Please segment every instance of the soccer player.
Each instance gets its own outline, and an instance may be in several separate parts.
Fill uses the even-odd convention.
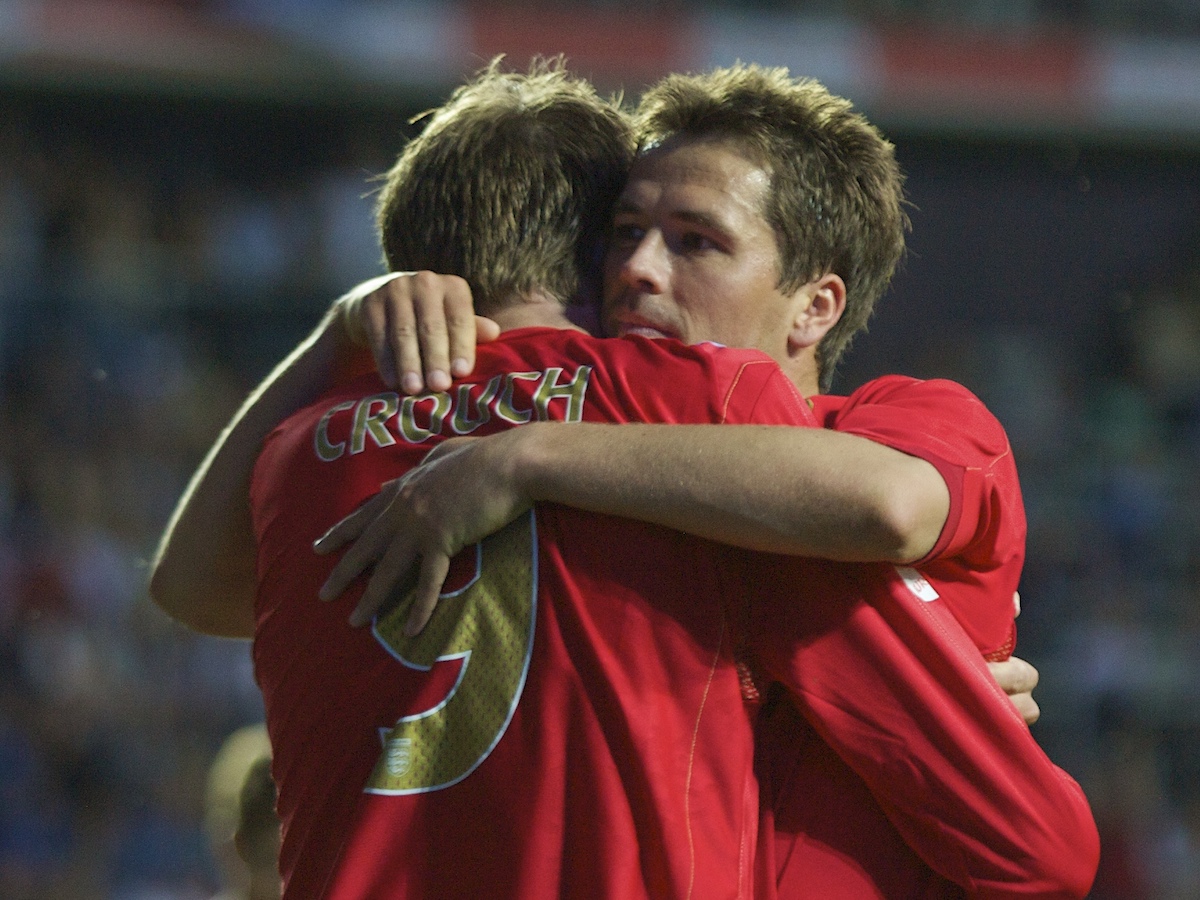
[[[535,427],[459,447],[403,481],[330,536],[333,546],[358,532],[383,508],[385,527],[371,526],[364,542],[347,553],[326,590],[333,595],[369,562],[381,561],[358,615],[369,613],[383,589],[417,556],[438,562],[423,582],[430,591],[445,558],[535,501],[566,503],[605,514],[629,516],[752,548],[847,560],[882,559],[920,565],[893,571],[857,568],[854,580],[874,605],[854,614],[882,616],[872,627],[904,631],[915,616],[937,616],[989,658],[1006,658],[1014,643],[1011,598],[1023,556],[1024,525],[1015,473],[1005,435],[976,400],[949,383],[880,378],[849,398],[819,397],[845,344],[866,318],[881,285],[870,283],[872,239],[846,233],[844,221],[820,211],[862,207],[861,196],[839,195],[809,169],[797,178],[780,159],[812,167],[812,159],[757,124],[780,112],[763,108],[791,90],[752,70],[735,70],[698,78],[671,77],[643,101],[644,146],[615,214],[607,271],[609,331],[694,340],[716,333],[733,343],[765,346],[785,366],[800,362],[800,385],[826,427],[865,436],[926,462],[950,500],[937,519],[941,532],[919,549],[885,544],[847,547],[830,519],[828,486],[875,491],[905,477],[855,456],[860,446],[827,432],[696,428]],[[917,639],[906,662],[898,653],[890,676],[844,664],[826,643],[818,666],[808,621],[789,631],[788,583],[776,573],[791,572],[791,592],[835,579],[824,569],[777,563],[751,582],[769,615],[758,618],[759,662],[802,697],[812,727],[788,719],[788,705],[774,702],[761,738],[780,752],[766,752],[764,769],[779,792],[776,804],[780,879],[796,897],[881,889],[884,896],[908,896],[935,883],[891,827],[943,875],[956,871],[940,830],[957,827],[925,796],[889,790],[889,780],[924,732],[891,735],[894,745],[861,741],[847,710],[876,690],[929,683]],[[1072,810],[1065,821],[1033,813],[1041,839],[1064,823],[1061,863],[1032,875],[1011,857],[1032,857],[1010,826],[1011,810],[984,798],[975,810],[997,829],[987,873],[977,869],[959,885],[1001,884],[1030,896],[1085,894],[1095,867],[1094,827],[1081,793],[1064,779]],[[754,301],[791,285],[847,311],[813,351],[793,332],[771,334]],[[946,796],[963,796],[962,772],[989,766],[983,753],[975,760],[947,757],[923,776]],[[782,276],[774,265],[774,236],[785,246]],[[839,708],[845,734],[820,719]],[[786,127],[815,134],[814,123],[792,120]],[[832,599],[817,605],[824,614],[840,606]],[[810,661],[788,660],[788,647]]]
[[[733,872],[741,886],[744,878],[746,858],[740,857],[736,864],[728,862],[730,849],[737,841],[730,841],[730,834],[748,826],[737,800],[738,788],[744,788],[738,761],[744,763],[744,754],[738,749],[744,736],[737,716],[726,717],[718,728],[712,729],[712,717],[706,718],[705,711],[729,710],[732,697],[739,697],[738,670],[729,648],[723,643],[739,631],[725,613],[725,607],[704,592],[722,584],[724,567],[713,567],[712,560],[720,555],[694,555],[702,545],[690,542],[680,547],[678,536],[652,528],[634,535],[632,540],[619,531],[611,535],[645,552],[645,561],[621,577],[622,563],[627,567],[639,561],[612,557],[611,544],[591,540],[572,543],[572,529],[553,528],[559,545],[550,548],[549,557],[563,559],[564,565],[554,565],[549,569],[564,585],[575,585],[579,590],[565,592],[582,596],[596,573],[612,579],[625,590],[616,597],[630,601],[612,619],[601,619],[608,627],[595,628],[595,612],[586,604],[565,601],[553,605],[558,610],[562,604],[580,622],[592,623],[580,629],[564,629],[562,620],[540,628],[532,653],[550,653],[554,649],[553,635],[584,634],[587,638],[584,646],[573,645],[575,655],[566,654],[558,670],[543,658],[529,662],[530,681],[523,689],[521,703],[512,707],[512,721],[503,724],[505,737],[492,747],[484,741],[486,753],[476,769],[451,787],[435,792],[435,796],[414,799],[403,784],[390,779],[402,779],[415,768],[427,774],[414,758],[420,756],[421,743],[405,729],[427,729],[429,716],[414,714],[394,719],[396,703],[409,702],[422,710],[421,701],[407,696],[395,697],[396,692],[405,695],[404,680],[395,677],[394,671],[384,675],[376,667],[374,680],[367,678],[362,683],[387,684],[394,694],[391,698],[364,699],[361,690],[355,692],[354,704],[345,703],[348,681],[331,687],[323,694],[316,685],[316,672],[329,669],[327,654],[311,634],[323,634],[327,641],[344,641],[337,629],[338,618],[322,617],[321,611],[304,606],[301,610],[289,610],[289,603],[259,604],[260,633],[256,642],[256,655],[261,662],[274,641],[264,638],[271,629],[278,629],[277,635],[290,632],[305,641],[314,658],[310,663],[294,654],[286,660],[266,660],[263,667],[277,672],[282,685],[274,703],[268,693],[268,715],[273,705],[289,709],[284,718],[288,728],[305,731],[315,751],[336,741],[333,732],[343,737],[352,731],[354,723],[382,718],[381,727],[396,726],[390,730],[387,754],[369,753],[357,743],[358,751],[338,758],[343,765],[330,765],[327,770],[318,763],[316,770],[308,773],[315,779],[314,797],[329,789],[320,799],[312,799],[313,806],[330,796],[339,795],[333,806],[317,813],[316,821],[345,821],[345,808],[336,807],[353,793],[356,773],[360,781],[368,775],[344,764],[345,758],[373,759],[379,765],[371,777],[373,786],[382,792],[368,795],[355,815],[359,817],[341,856],[343,866],[335,883],[366,885],[373,876],[391,881],[393,878],[492,878],[496,873],[467,866],[466,871],[442,871],[447,868],[436,864],[438,848],[447,853],[445,846],[430,844],[426,828],[445,840],[446,823],[437,821],[437,816],[450,816],[455,823],[455,835],[465,828],[462,839],[472,840],[471,827],[489,829],[492,836],[509,821],[528,825],[533,820],[519,815],[509,819],[508,814],[530,801],[529,784],[554,786],[556,776],[577,771],[588,772],[587,759],[603,760],[608,753],[617,778],[595,782],[601,786],[588,794],[588,781],[572,782],[572,788],[543,798],[547,801],[543,810],[557,810],[545,821],[535,816],[538,833],[551,832],[549,848],[562,847],[568,836],[586,844],[588,856],[582,861],[598,868],[599,877],[631,878],[629,884],[597,881],[597,873],[584,868],[584,873],[554,867],[549,868],[562,877],[587,877],[590,889],[615,891],[614,896],[623,896],[640,884],[643,888],[664,895],[687,893],[693,887],[702,893],[708,888],[718,891],[721,877],[729,878]],[[430,438],[435,421],[448,428],[470,429],[490,408],[498,422],[502,416],[518,418],[542,407],[536,403],[541,389],[553,393],[567,385],[531,377],[537,374],[537,368],[518,373],[529,377],[511,381],[513,391],[536,385],[533,394],[509,393],[509,382],[501,380],[488,401],[469,390],[465,394],[414,400],[406,412],[399,396],[378,391],[325,398],[334,404],[312,407],[271,440],[259,472],[268,472],[257,483],[261,488],[256,495],[259,523],[264,538],[262,559],[264,582],[269,585],[272,579],[291,580],[295,585],[312,584],[312,560],[299,552],[303,547],[292,532],[289,538],[289,526],[294,525],[296,503],[302,510],[315,510],[318,504],[309,493],[297,494],[297,485],[327,487],[326,480],[339,463],[350,468],[359,459],[365,469],[371,460],[404,455],[399,451],[412,449],[403,446],[403,442],[422,437]],[[588,706],[587,709],[603,710],[612,702],[621,713],[616,724],[618,734],[643,734],[639,729],[651,726],[680,733],[679,721],[692,720],[697,740],[671,741],[669,734],[656,733],[652,739],[618,741],[613,732],[613,722],[598,722],[595,727],[581,729],[583,733],[602,737],[595,745],[582,741],[574,746],[594,748],[595,752],[580,759],[572,753],[572,763],[559,769],[554,766],[535,765],[530,779],[511,774],[521,772],[522,762],[528,767],[531,754],[521,753],[522,740],[561,741],[564,734],[572,734],[571,728],[551,727],[562,724],[548,720],[540,723],[536,734],[525,733],[530,719],[541,709],[572,710],[572,705],[550,705],[539,699],[538,691],[546,691],[553,681],[534,683],[532,672],[569,671],[582,660],[590,659],[588,647],[601,659],[595,666],[584,666],[592,677],[592,685],[579,684],[578,689],[594,690],[607,681],[606,703]],[[1061,799],[1062,781],[1045,759],[1029,753],[1029,746],[1036,747],[1026,731],[1014,730],[1012,722],[1001,722],[1002,746],[1020,759],[1013,765],[1023,774],[1011,779],[1006,771],[1001,786],[1034,796],[1033,806],[1040,812],[1044,801],[1052,807]],[[385,645],[402,656],[413,650],[402,627],[406,609],[377,624],[375,631],[380,635],[380,642],[367,638],[364,652],[375,652],[376,659],[369,664],[396,667],[392,656],[380,655],[377,647]],[[978,673],[947,671],[946,677],[962,677],[964,685],[951,685],[953,697],[978,699],[976,725],[987,722],[984,714],[996,702],[1004,703],[993,686],[981,687]],[[493,804],[505,811],[505,821],[498,823],[493,815],[486,823],[465,814],[465,810],[483,808],[478,801],[479,794],[470,793],[501,790],[505,779],[500,773],[507,771],[509,788],[520,788],[519,796],[508,795],[508,803]],[[521,864],[513,877],[522,878],[530,871],[546,871],[546,854],[538,855],[534,836],[514,828],[503,833],[527,852],[518,853]],[[692,578],[676,579],[675,593],[661,590],[669,574],[661,561],[673,555],[649,552],[666,541]],[[739,405],[728,405],[727,398],[735,398],[747,385],[747,372],[761,371],[748,363],[736,369],[737,392],[719,391],[721,415],[712,415],[712,395],[703,391],[699,396],[708,397],[711,418],[727,417],[730,410],[736,411]],[[565,820],[560,805],[570,813],[570,800],[580,790],[583,798],[597,798],[586,821],[565,817],[570,827],[562,828]],[[797,307],[788,303],[795,298],[776,290],[776,296],[767,298],[778,302],[776,329],[766,329],[763,334],[773,339]],[[697,674],[696,661],[708,661],[702,707],[699,698],[682,687],[699,680],[684,676]],[[640,634],[663,654],[639,653],[625,658]],[[537,519],[540,535],[546,533],[545,521],[568,514],[562,509],[541,510]],[[587,829],[587,823],[629,822],[628,831],[613,828],[597,833]],[[546,415],[571,409],[570,390],[559,402],[546,402]],[[987,728],[968,729],[971,747],[990,740]],[[624,797],[626,802],[638,807],[627,814],[603,801]],[[390,855],[380,852],[381,842],[394,849],[398,840],[412,855]],[[621,854],[640,844],[643,847],[637,862],[622,866],[620,859],[630,859]],[[713,872],[711,878],[699,869],[711,859],[701,848],[712,847]],[[190,521],[185,514],[175,523],[175,535],[185,534]],[[305,466],[328,465],[317,470],[326,476],[319,480],[310,470],[306,478],[293,478],[306,473]],[[604,639],[616,640],[614,656],[596,652],[606,645]],[[533,620],[541,627],[543,614],[549,614],[545,603],[534,613]],[[959,802],[957,797],[933,798],[936,806]],[[727,352],[706,347],[714,360],[727,358]],[[555,746],[535,757],[542,761],[560,752]],[[1014,816],[1015,830],[1027,822],[1027,813]],[[683,761],[676,757],[681,746],[694,749]],[[634,345],[647,351],[662,348],[639,340]],[[799,298],[802,311],[812,307],[810,295]],[[322,835],[308,834],[295,836],[302,843],[306,838],[319,842]],[[1010,754],[1000,753],[988,761],[1001,765]],[[644,409],[660,409],[666,401],[660,397]],[[506,530],[505,537],[520,542],[520,531]],[[367,710],[357,719],[351,706],[367,705]],[[425,820],[425,830],[412,825],[420,816],[432,816]],[[686,835],[687,849],[669,846]],[[417,889],[435,892],[438,890],[425,880]],[[671,398],[673,402],[685,403],[686,390]],[[372,471],[366,480],[378,484],[380,472]],[[654,779],[645,774],[657,766],[664,768]],[[786,390],[777,407],[787,409],[786,398],[792,395]],[[540,576],[546,571],[546,556],[535,570]],[[696,595],[683,597],[683,587],[692,586]],[[517,311],[527,315],[537,304],[529,304]],[[691,806],[703,800],[709,807],[699,811]],[[617,661],[625,664],[605,669],[602,663]],[[339,507],[330,499],[328,510],[332,516]],[[328,607],[343,616],[347,607]],[[664,694],[659,688],[666,681],[672,689]],[[350,655],[336,655],[339,662],[349,662]],[[398,839],[394,829],[409,825]],[[354,506],[347,498],[341,498],[341,507]],[[291,692],[297,698],[295,703],[287,703],[287,695]],[[273,643],[280,648],[289,643],[276,638]],[[295,765],[312,765],[311,756]],[[803,417],[795,418],[790,424],[804,424]],[[605,595],[612,599],[612,585],[607,586]],[[490,382],[476,386],[486,393]],[[586,411],[605,405],[582,405]],[[666,610],[656,606],[653,600],[667,604]],[[1043,801],[1040,791],[1049,791],[1050,797]],[[1043,852],[1047,847],[1041,842],[1034,849]],[[508,649],[510,663],[513,646],[499,643]],[[848,755],[856,749],[846,741]],[[418,781],[417,791],[430,785]],[[285,868],[287,867],[287,837],[285,836]],[[1035,837],[1040,841],[1046,836],[1040,830]],[[394,448],[394,454],[374,452]],[[359,485],[357,490],[373,488],[369,484]],[[707,653],[695,653],[695,643]],[[367,665],[354,655],[355,665]],[[522,892],[533,889],[529,884],[522,885]],[[629,391],[634,381],[621,384]],[[264,597],[275,592],[264,587]],[[424,472],[434,471],[436,466],[424,467]],[[341,784],[329,781],[345,776]],[[202,491],[193,493],[192,500],[202,495]],[[307,709],[299,697],[312,704]],[[568,890],[560,881],[557,890]],[[547,549],[539,539],[539,551]],[[296,817],[310,814],[297,810]],[[492,890],[505,886],[491,883]],[[292,773],[294,781],[306,782]],[[462,788],[452,799],[450,792]],[[308,349],[312,349],[322,342],[317,340]],[[768,397],[766,386],[759,393]],[[281,781],[281,811],[284,805]],[[328,855],[317,864],[329,862]],[[539,885],[551,891],[555,886]],[[499,763],[508,759],[508,768]],[[511,620],[516,613],[501,618]],[[596,772],[605,768],[597,763]],[[608,390],[598,392],[606,398]],[[920,697],[905,698],[920,702]],[[932,711],[935,720],[940,710]],[[651,672],[644,668],[652,662]],[[715,730],[720,739],[712,739]],[[689,786],[680,792],[680,784]],[[620,378],[627,378],[624,368]],[[162,582],[157,595],[162,596]],[[473,759],[468,755],[468,769]],[[314,855],[321,856],[313,846]]]
[[[492,896],[496,897],[749,895],[758,811],[752,736],[729,639],[725,598],[713,588],[692,597],[654,597],[659,568],[633,556],[611,573],[611,547],[634,543],[698,572],[700,549],[676,548],[680,535],[634,523],[591,521],[568,509],[546,511],[484,544],[453,585],[469,614],[446,633],[409,639],[400,620],[383,619],[370,632],[346,625],[347,607],[316,601],[331,561],[312,552],[312,540],[389,478],[414,465],[444,433],[484,433],[532,418],[758,420],[797,425],[812,421],[794,389],[772,361],[758,352],[600,341],[571,329],[559,299],[578,294],[582,260],[593,259],[605,213],[622,185],[633,146],[625,119],[583,83],[551,70],[526,77],[489,73],[456,94],[406,150],[391,175],[384,205],[414,217],[405,239],[419,233],[418,250],[389,240],[394,265],[444,265],[448,246],[464,256],[454,264],[480,284],[485,304],[512,332],[480,362],[488,377],[428,401],[403,402],[372,375],[340,378],[335,388],[285,421],[266,441],[252,483],[258,574],[254,655],[275,754],[286,896]],[[653,386],[664,375],[694,389],[665,399]],[[333,340],[326,328],[300,353],[319,356]],[[212,628],[235,633],[241,624],[210,613],[201,613]],[[193,519],[182,514],[170,540],[187,536]],[[238,438],[231,430],[215,458],[235,452]],[[190,497],[202,505],[211,483],[204,481]],[[169,552],[155,575],[171,576]]]

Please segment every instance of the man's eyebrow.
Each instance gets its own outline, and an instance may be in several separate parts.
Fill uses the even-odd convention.
[[[707,212],[696,210],[681,209],[671,212],[669,218],[724,233],[729,233],[731,229],[722,219]],[[644,207],[633,200],[626,198],[618,198],[612,209],[612,215],[627,214],[638,214],[644,212]]]
[[[671,214],[671,218],[723,233],[729,233],[732,229],[719,217],[700,210],[676,210]]]

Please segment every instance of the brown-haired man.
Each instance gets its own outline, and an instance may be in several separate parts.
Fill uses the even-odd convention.
[[[672,149],[664,148],[669,171],[665,180],[658,180],[650,189],[652,196],[644,203],[635,197],[633,208],[641,223],[651,226],[645,230],[653,232],[655,241],[672,228],[672,236],[680,238],[679,250],[703,255],[714,249],[725,258],[718,260],[717,273],[730,274],[730,263],[747,263],[746,253],[751,255],[749,268],[740,269],[733,265],[732,275],[760,273],[764,258],[773,263],[778,254],[774,249],[774,239],[769,229],[757,236],[772,243],[766,258],[751,247],[743,245],[721,246],[725,237],[737,237],[730,229],[719,227],[729,222],[729,217],[721,214],[732,213],[734,223],[755,225],[754,217],[756,210],[727,189],[729,185],[721,180],[727,176],[746,183],[764,188],[765,171],[742,157],[730,158],[719,155],[716,159],[692,156],[671,156]],[[769,295],[762,303],[761,323],[747,333],[739,333],[736,338],[752,343],[760,340],[765,344],[761,347],[786,370],[791,369],[796,380],[803,380],[803,373],[808,372],[815,378],[817,368],[815,347],[836,321],[845,299],[834,282],[823,276],[805,282],[793,291],[773,280],[768,284],[755,284]],[[695,582],[685,575],[682,579],[667,574],[657,562],[649,566],[654,570],[648,575],[645,570],[650,561],[662,559],[661,555],[651,554],[639,569],[642,575],[632,578],[645,591],[650,585],[660,590],[667,584],[667,592],[677,595],[667,598],[675,602],[674,615],[685,622],[698,611],[685,602],[679,602],[688,586],[697,594],[690,599],[703,609],[700,600],[705,589],[711,589],[721,576],[711,570],[709,563],[701,562],[702,558],[709,561],[716,558],[736,572],[739,566],[749,565],[752,573],[763,562],[748,562],[738,557],[729,557],[719,550],[711,548],[696,556],[697,543],[693,542],[676,548],[676,555],[686,554],[690,564],[696,567],[689,574],[694,579],[701,571],[709,572],[709,578]],[[721,329],[727,326],[740,325],[742,321],[731,323],[720,318],[721,309],[713,307],[712,316],[693,316],[693,307],[673,305],[675,298],[667,298],[673,302],[663,305],[647,305],[647,299],[655,296],[652,291],[639,290],[635,292],[626,292],[621,301],[624,309],[637,310],[638,320],[626,319],[620,323],[634,329],[643,329],[686,339],[721,338],[722,334],[704,332],[709,327]],[[915,547],[903,546],[899,549],[890,543],[891,537],[903,530],[886,524],[887,517],[874,516],[871,505],[877,498],[860,491],[851,491],[846,501],[836,508],[835,516],[851,513],[857,522],[883,521],[886,526],[881,529],[863,528],[853,534],[852,549],[846,551],[847,541],[830,542],[827,536],[823,537],[829,547],[836,543],[842,555],[835,558],[862,559],[892,559],[894,553],[900,561],[908,561],[922,555],[920,548],[923,539],[919,536],[914,539]],[[836,446],[842,456],[852,453],[865,467],[857,482],[871,481],[871,477],[889,472],[909,472],[919,481],[927,478],[932,473],[923,470],[927,463],[903,453],[898,454],[889,447],[864,441],[851,435],[835,435]],[[980,688],[980,672],[971,670],[969,664],[964,661],[968,654],[959,652],[948,664],[949,669],[937,669],[938,673],[952,680],[962,680],[964,694],[982,706],[972,714],[958,720],[960,725],[969,720],[968,725],[976,730],[971,733],[982,738],[987,735],[988,713],[984,708],[999,698],[994,697],[989,702],[987,691]],[[472,468],[478,474],[488,471],[471,464],[462,466],[469,447],[458,447],[452,454],[440,453],[434,464],[421,467],[415,470],[421,480],[442,478],[446,485],[452,485],[463,481],[464,476],[471,477]],[[643,885],[649,885],[650,891],[674,895],[695,892],[695,896],[705,896],[708,889],[719,890],[711,880],[697,877],[695,866],[697,857],[693,856],[690,870],[685,866],[686,876],[655,885],[653,877],[642,871]],[[717,204],[695,204],[667,202],[664,207],[662,193],[654,194],[662,185],[683,190],[683,200],[691,197],[691,187],[699,187],[703,196],[704,190],[713,189],[719,199],[729,200],[733,206]],[[1027,753],[1031,741],[1026,733],[1017,731],[1016,726],[1020,724],[1002,718],[1006,713],[1001,713],[1001,719],[996,726],[1005,734],[998,746],[1009,749],[1020,748],[1020,754]],[[718,689],[718,696],[729,697],[730,677],[737,678],[736,665],[731,669],[728,663],[735,661],[724,651],[712,659],[723,663],[713,670],[716,677],[712,684]],[[606,557],[597,559],[594,553],[589,557],[583,548],[578,549],[579,556],[574,558],[584,563],[585,571],[605,571],[606,575],[612,574],[609,570],[628,561],[621,558],[613,558],[606,545]],[[432,568],[426,567],[422,576],[421,593],[436,600],[445,570],[436,564]],[[359,862],[372,858],[372,853],[379,850],[379,845],[368,840],[364,843],[352,841],[348,846],[348,854],[342,858]],[[625,541],[645,552],[649,546],[662,546],[661,542],[669,539],[661,530],[651,529],[636,533],[638,541],[629,543],[627,536]],[[349,433],[342,441],[325,432],[323,445],[318,441],[318,456],[323,451],[332,459],[341,458],[340,445],[345,446],[348,441],[353,445]],[[445,550],[445,545],[457,542],[470,543],[469,531],[459,531],[448,535],[443,529],[437,535],[437,540],[445,543],[436,550]],[[686,819],[703,830],[720,824],[720,814],[710,810],[709,814],[693,820],[690,812]],[[730,787],[737,784],[718,784],[714,781],[706,784],[717,792],[708,796],[702,791],[694,795],[695,799],[709,800],[713,797],[727,796]],[[420,524],[430,523],[429,510],[413,509],[409,520]],[[391,416],[375,417],[368,406],[362,417],[364,423],[382,424]],[[476,448],[497,447],[501,437],[482,440],[468,446]],[[391,634],[389,640],[400,641],[399,632],[389,630],[399,626],[394,614],[390,623],[383,628]],[[824,535],[826,530],[838,524],[826,513],[817,531]],[[490,450],[479,450],[474,456],[478,462],[488,462]],[[868,624],[864,633],[880,638],[884,631]],[[429,421],[422,424],[414,422],[409,425],[415,431],[432,430]],[[1029,761],[1032,769],[1040,769],[1045,776],[1043,760],[1034,758]],[[786,615],[788,611],[783,606],[768,607],[772,615]],[[827,487],[844,490],[848,485],[843,481],[833,480]],[[737,744],[736,729],[722,736],[731,744]],[[710,752],[703,741],[695,741],[690,746],[703,752]],[[938,527],[933,527],[933,536],[926,539],[930,548],[938,539]],[[1003,763],[1005,754],[1001,752],[998,756],[988,756],[988,762]],[[634,341],[633,345],[647,350],[658,344]],[[385,801],[366,804],[376,812],[386,805]],[[538,426],[528,426],[505,434],[539,430]],[[473,489],[487,487],[476,480],[470,481],[469,493]],[[377,439],[395,440],[386,432],[374,433]],[[631,246],[636,250],[630,257],[637,255],[636,249],[643,245],[640,235]],[[672,743],[668,740],[659,751],[674,752]],[[539,517],[559,515],[559,511],[548,512],[544,509],[539,511]],[[727,803],[723,808],[725,812],[736,811],[736,803]],[[661,658],[672,664],[676,663],[668,650]],[[886,552],[882,552],[879,544],[880,534],[888,545]],[[649,756],[654,754],[654,748],[643,744],[643,749]],[[849,599],[843,595],[835,598],[834,606]],[[325,412],[333,416],[340,405],[336,404]],[[1038,782],[1039,775],[1029,781],[1018,780],[1024,785]],[[792,545],[779,545],[768,549],[793,549]],[[814,550],[807,545],[799,552],[813,554]],[[934,478],[941,478],[936,467],[930,466]],[[856,745],[845,747],[847,753],[857,752]],[[850,621],[850,629],[861,627],[861,623]],[[698,174],[702,176],[699,183],[688,180]],[[737,629],[732,629],[732,636],[747,634]],[[650,584],[636,579],[653,576]],[[683,259],[672,259],[672,272],[676,264],[681,263]],[[506,518],[512,510],[506,507],[501,513]],[[646,638],[663,631],[651,629]],[[747,312],[758,308],[751,304],[744,307]],[[749,219],[737,217],[738,212],[749,215]],[[1025,763],[1024,759],[1014,764],[1020,769]],[[603,870],[611,873],[613,866],[602,866]],[[437,400],[419,401],[433,404],[436,410]],[[935,499],[933,517],[937,517],[937,503]],[[902,809],[900,815],[910,814],[912,810]],[[970,873],[945,873],[951,877]],[[316,426],[318,437],[322,434],[319,422]],[[585,427],[581,425],[574,429],[563,429],[574,432]],[[778,597],[779,589],[767,592]],[[725,636],[716,642],[724,647]],[[669,319],[675,312],[679,313],[677,320]],[[405,486],[413,486],[417,481],[409,480]],[[1045,835],[1039,832],[1035,840],[1043,839]],[[1051,787],[1057,776],[1050,774]],[[603,886],[593,885],[592,887],[604,892]],[[853,651],[852,642],[845,649],[849,652]],[[615,302],[610,294],[610,307],[614,307]],[[403,413],[398,427],[403,430]],[[694,796],[690,786],[687,790],[688,796]],[[674,196],[667,190],[668,202]],[[450,554],[446,553],[444,562],[448,563]],[[940,621],[938,627],[946,625],[946,621]],[[770,885],[760,882],[764,890]],[[819,573],[812,573],[814,578],[821,577]],[[680,697],[672,697],[672,701],[680,701]],[[899,643],[894,640],[890,646],[894,647]],[[680,164],[671,169],[672,165],[681,160]],[[675,224],[687,226],[674,229]],[[733,530],[737,532],[741,528],[735,525]],[[817,442],[823,442],[825,438],[817,438]],[[497,459],[507,455],[503,451]],[[779,677],[787,675],[771,672]],[[776,535],[769,540],[780,540]],[[736,280],[729,283],[731,287],[736,284]],[[341,412],[351,411],[349,406]],[[470,523],[469,528],[479,527]],[[636,172],[633,184],[638,180]],[[355,406],[355,418],[359,414]],[[367,432],[370,426],[363,424]],[[769,429],[781,433],[781,429]],[[462,784],[472,783],[466,779]],[[448,472],[450,481],[445,481]],[[627,264],[622,261],[621,269]],[[627,796],[634,797],[635,791]],[[702,352],[716,352],[709,349]],[[945,519],[944,510],[940,515]],[[631,690],[638,686],[630,685]],[[804,665],[810,664],[802,659]]]

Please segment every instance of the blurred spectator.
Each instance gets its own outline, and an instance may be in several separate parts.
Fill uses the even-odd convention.
[[[214,900],[277,900],[282,892],[277,863],[280,839],[278,818],[275,813],[276,792],[270,769],[271,755],[269,740],[263,725],[250,725],[236,731],[227,738],[209,771],[206,796],[206,823],[210,840],[226,887]]]

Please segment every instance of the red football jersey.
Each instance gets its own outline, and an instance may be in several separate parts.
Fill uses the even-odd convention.
[[[342,385],[282,424],[265,443],[252,484],[260,579],[254,658],[273,746],[283,832],[281,867],[288,897],[749,897],[759,811],[751,726],[732,649],[728,594],[715,548],[672,531],[546,505],[461,556],[435,618],[417,640],[403,637],[404,606],[358,631],[345,624],[358,592],[326,605],[315,598],[334,561],[312,553],[311,541],[447,436],[485,433],[535,420],[815,424],[807,407],[774,363],[760,353],[637,339],[603,341],[572,332],[541,329],[516,332],[480,348],[475,377],[448,393],[403,399],[369,375]]]
[[[420,457],[441,436],[489,431],[542,417],[602,421],[743,421],[814,424],[778,370],[758,354],[635,340],[615,344],[542,331],[504,340],[482,356],[478,383],[445,395],[403,400],[370,378],[346,385],[288,422],[268,442],[253,485],[262,581],[255,655],[273,737],[285,835],[281,860],[290,896],[379,897],[424,896],[746,896],[750,890],[757,802],[734,654],[754,650],[763,666],[791,689],[822,737],[797,745],[795,727],[761,731],[770,793],[757,896],[774,895],[776,861],[784,896],[798,874],[811,896],[942,896],[935,893],[877,893],[908,882],[889,874],[889,863],[939,889],[952,886],[925,864],[972,889],[1006,848],[987,844],[1000,830],[990,816],[1004,804],[1029,805],[1023,789],[1051,787],[1047,805],[1074,786],[1043,759],[1020,722],[1014,737],[1012,709],[991,681],[981,682],[978,651],[955,636],[952,601],[930,605],[946,617],[940,626],[888,598],[923,583],[919,575],[876,566],[855,588],[856,567],[742,555],[667,530],[544,506],[461,559],[462,570],[447,586],[446,613],[415,643],[400,635],[403,610],[383,618],[370,635],[343,625],[355,596],[327,606],[313,599],[332,563],[311,553],[307,542]],[[857,398],[814,398],[825,423],[898,445],[914,394],[895,391],[874,396],[900,409],[895,419]],[[969,499],[954,470],[958,457],[944,448],[933,458],[957,498],[942,540],[922,569],[979,548],[962,512]],[[844,627],[814,641],[792,601],[799,585]],[[981,635],[1002,635],[987,652],[1011,646],[1011,589],[1005,615],[983,620]],[[862,665],[833,688],[861,687],[825,703],[830,673]],[[926,770],[937,772],[946,791],[925,811]],[[1040,830],[1020,849],[1036,856],[1048,847]],[[1002,874],[1023,874],[1040,861],[1021,859]],[[916,737],[909,756],[898,753],[895,736]],[[839,828],[860,838],[854,845],[829,838]],[[762,594],[753,605],[744,604],[748,583]],[[1012,567],[980,595],[994,594]],[[788,566],[811,567],[798,582]],[[879,593],[880,607],[858,602]],[[904,657],[911,640],[921,655]]]
[[[781,899],[839,900],[843,898],[1082,897],[1087,893],[1098,862],[1098,839],[1089,806],[1079,786],[1046,757],[983,665],[983,658],[1006,659],[1014,645],[1014,598],[1024,554],[1025,521],[1015,465],[1003,428],[973,395],[957,384],[889,376],[867,384],[849,397],[813,397],[815,412],[824,427],[862,435],[933,463],[951,489],[950,515],[932,553],[911,567],[856,565],[741,554],[753,610],[747,639],[766,675],[787,685],[804,718],[781,696],[770,698],[759,725],[759,770],[764,792],[761,871],[775,871]]]

